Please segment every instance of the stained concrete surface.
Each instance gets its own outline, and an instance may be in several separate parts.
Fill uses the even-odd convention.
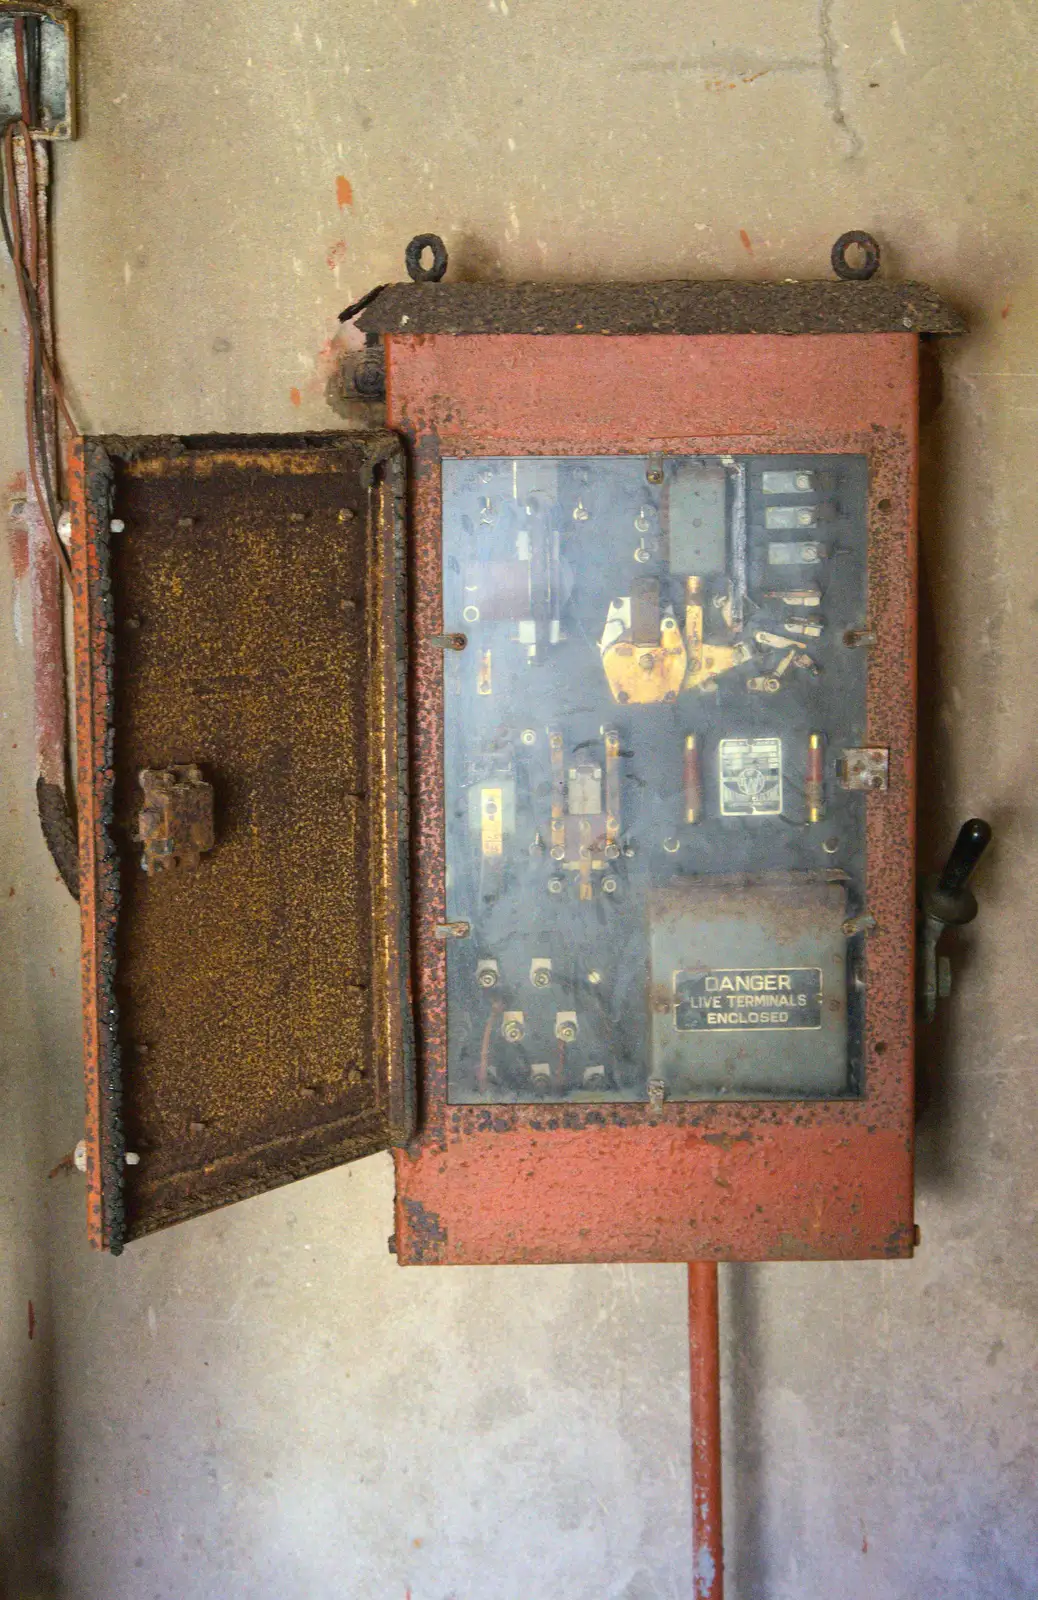
[[[911,1264],[729,1268],[724,1276],[728,1594],[743,1600],[1005,1600],[1037,1594],[1034,1040],[1036,590],[1034,552],[1036,449],[1035,9],[1021,1],[916,0],[858,7],[845,0],[603,0],[582,7],[545,0],[305,0],[298,5],[88,0],[82,5],[82,141],[57,153],[58,304],[64,369],[84,427],[112,431],[289,429],[333,424],[323,396],[337,309],[375,282],[402,275],[402,247],[417,230],[442,231],[457,269],[474,278],[824,275],[831,239],[852,225],[881,235],[889,272],[930,280],[969,314],[971,337],[941,351],[943,398],[926,426],[923,494],[924,642],[922,855],[930,865],[966,814],[991,816],[999,843],[980,873],[983,919],[964,939],[957,992],[927,1064],[929,1104],[920,1129],[920,1252]],[[85,1249],[81,1181],[49,1172],[81,1133],[75,913],[47,860],[32,819],[27,593],[3,551],[0,846],[0,1553],[8,1596],[104,1600],[332,1600],[648,1600],[690,1593],[684,1280],[680,1267],[400,1271],[386,1252],[392,1181],[385,1157],[315,1179],[99,1260]],[[0,483],[23,465],[14,286],[0,273]]]

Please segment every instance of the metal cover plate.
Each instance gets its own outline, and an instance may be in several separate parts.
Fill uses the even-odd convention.
[[[413,1115],[406,986],[405,636],[401,574],[403,472],[399,445],[391,434],[272,439],[81,441],[73,463],[77,694],[90,1224],[93,1241],[115,1251],[128,1239],[407,1138]],[[149,875],[141,869],[139,773],[176,764],[195,764],[215,793],[215,845],[191,865]]]
[[[761,877],[677,877],[654,897],[650,912],[653,1013],[653,1075],[665,1083],[667,1097],[742,1098],[803,1098],[846,1094],[850,1087],[848,1046],[846,888],[841,880],[794,872]]]

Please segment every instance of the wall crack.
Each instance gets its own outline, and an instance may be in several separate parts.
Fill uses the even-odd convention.
[[[821,65],[825,86],[825,102],[833,123],[846,142],[848,158],[852,158],[864,153],[864,142],[857,130],[848,119],[843,102],[843,88],[838,59],[838,46],[833,29],[832,14],[835,0],[819,0],[818,22],[821,50]]]

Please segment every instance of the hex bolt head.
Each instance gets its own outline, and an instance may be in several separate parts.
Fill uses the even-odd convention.
[[[560,1041],[565,1042],[573,1042],[577,1036],[577,1027],[571,1022],[565,1022],[558,1025],[556,1029],[556,1034]]]
[[[508,1042],[517,1043],[523,1039],[525,1030],[522,1024],[513,1019],[504,1023],[502,1029],[503,1036]]]
[[[532,746],[536,741],[536,730],[529,728],[522,730],[521,737],[521,742],[526,746]]]
[[[496,972],[490,968],[484,968],[478,972],[477,980],[479,985],[484,988],[488,989],[496,986],[498,980]]]
[[[607,894],[611,894],[616,892],[618,886],[616,878],[611,877],[606,877],[602,882],[602,891]]]
[[[561,861],[565,859],[565,847],[556,845],[552,847],[550,851],[551,859],[555,861]]]
[[[646,671],[652,671],[654,664],[654,656],[650,653],[646,653],[639,657],[639,664],[640,668]]]
[[[548,883],[548,889],[549,893],[558,895],[562,893],[564,885],[562,879],[558,878],[551,878]]]
[[[531,981],[534,986],[538,988],[545,988],[550,986],[552,980],[550,971],[546,968],[536,968],[532,974]]]

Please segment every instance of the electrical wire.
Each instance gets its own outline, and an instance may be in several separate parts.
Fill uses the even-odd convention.
[[[56,429],[47,425],[47,400],[54,399],[70,431],[76,432],[50,346],[40,296],[40,199],[37,178],[32,86],[37,60],[38,40],[33,29],[26,30],[25,19],[16,17],[14,27],[20,113],[4,126],[0,151],[0,228],[13,265],[27,337],[27,362],[25,416],[29,470],[37,502],[65,580],[71,583],[71,562],[59,535],[58,474]],[[15,149],[18,138],[22,141],[26,173],[25,194],[20,189]],[[23,198],[29,227],[26,240],[22,212]]]

